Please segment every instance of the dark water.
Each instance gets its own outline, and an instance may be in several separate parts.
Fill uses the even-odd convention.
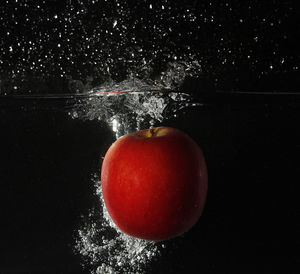
[[[156,123],[180,128],[194,138],[202,147],[207,161],[209,176],[209,188],[207,204],[203,215],[195,227],[182,237],[164,243],[164,248],[159,247],[159,253],[152,247],[145,248],[155,257],[147,261],[135,261],[130,270],[140,273],[181,273],[192,272],[196,269],[201,272],[218,273],[231,272],[243,273],[268,272],[292,273],[299,268],[299,206],[297,193],[299,178],[297,166],[299,153],[299,105],[293,103],[271,104],[245,103],[243,104],[219,104],[194,107],[188,107],[184,112]],[[115,133],[104,121],[74,119],[68,114],[70,110],[61,104],[57,110],[58,102],[39,103],[36,107],[23,102],[19,105],[15,102],[10,106],[8,101],[1,109],[1,221],[1,273],[30,273],[34,272],[53,273],[84,273],[84,269],[89,273],[97,269],[99,262],[109,263],[113,259],[104,254],[100,258],[91,260],[88,254],[84,255],[74,251],[83,216],[88,216],[91,208],[99,208],[99,197],[95,196],[93,175],[98,174],[102,156],[115,138]],[[113,239],[112,246],[122,251],[113,236],[105,235]],[[100,244],[100,239],[91,238],[89,243]],[[103,222],[99,219],[92,222]]]

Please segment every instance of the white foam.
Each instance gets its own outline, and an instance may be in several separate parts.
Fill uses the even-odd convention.
[[[104,205],[100,182],[95,175],[95,194],[99,199],[99,206],[98,210],[95,208],[91,209],[88,216],[83,216],[83,222],[78,232],[77,242],[75,248],[76,252],[82,256],[83,260],[83,266],[89,269],[93,274],[112,273],[143,273],[149,264],[160,256],[162,248],[164,248],[166,244],[142,240],[131,237],[119,231],[111,219]]]

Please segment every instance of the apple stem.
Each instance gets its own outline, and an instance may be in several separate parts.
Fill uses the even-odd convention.
[[[150,137],[152,137],[156,135],[156,131],[155,128],[151,128],[150,131],[150,135],[151,133]]]

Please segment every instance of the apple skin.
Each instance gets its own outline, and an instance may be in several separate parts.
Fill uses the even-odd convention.
[[[160,241],[178,236],[190,229],[197,221],[202,213],[206,199],[207,189],[207,170],[205,160],[202,152],[198,145],[187,135],[180,130],[168,127],[159,127],[154,129],[143,130],[125,135],[114,142],[108,150],[103,161],[101,173],[101,180],[104,202],[110,217],[121,231],[131,236],[147,240]]]

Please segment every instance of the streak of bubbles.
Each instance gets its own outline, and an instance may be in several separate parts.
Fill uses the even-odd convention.
[[[161,254],[162,250],[166,247],[164,243],[153,242],[134,238],[126,235],[118,230],[110,218],[104,204],[101,188],[101,184],[96,174],[93,179],[95,186],[95,194],[100,198],[98,207],[92,208],[87,216],[83,216],[83,220],[82,225],[78,231],[77,241],[75,247],[75,252],[79,254],[84,258],[83,267],[87,269],[93,274],[112,273],[143,273],[147,267],[148,264],[154,260],[158,259]]]

